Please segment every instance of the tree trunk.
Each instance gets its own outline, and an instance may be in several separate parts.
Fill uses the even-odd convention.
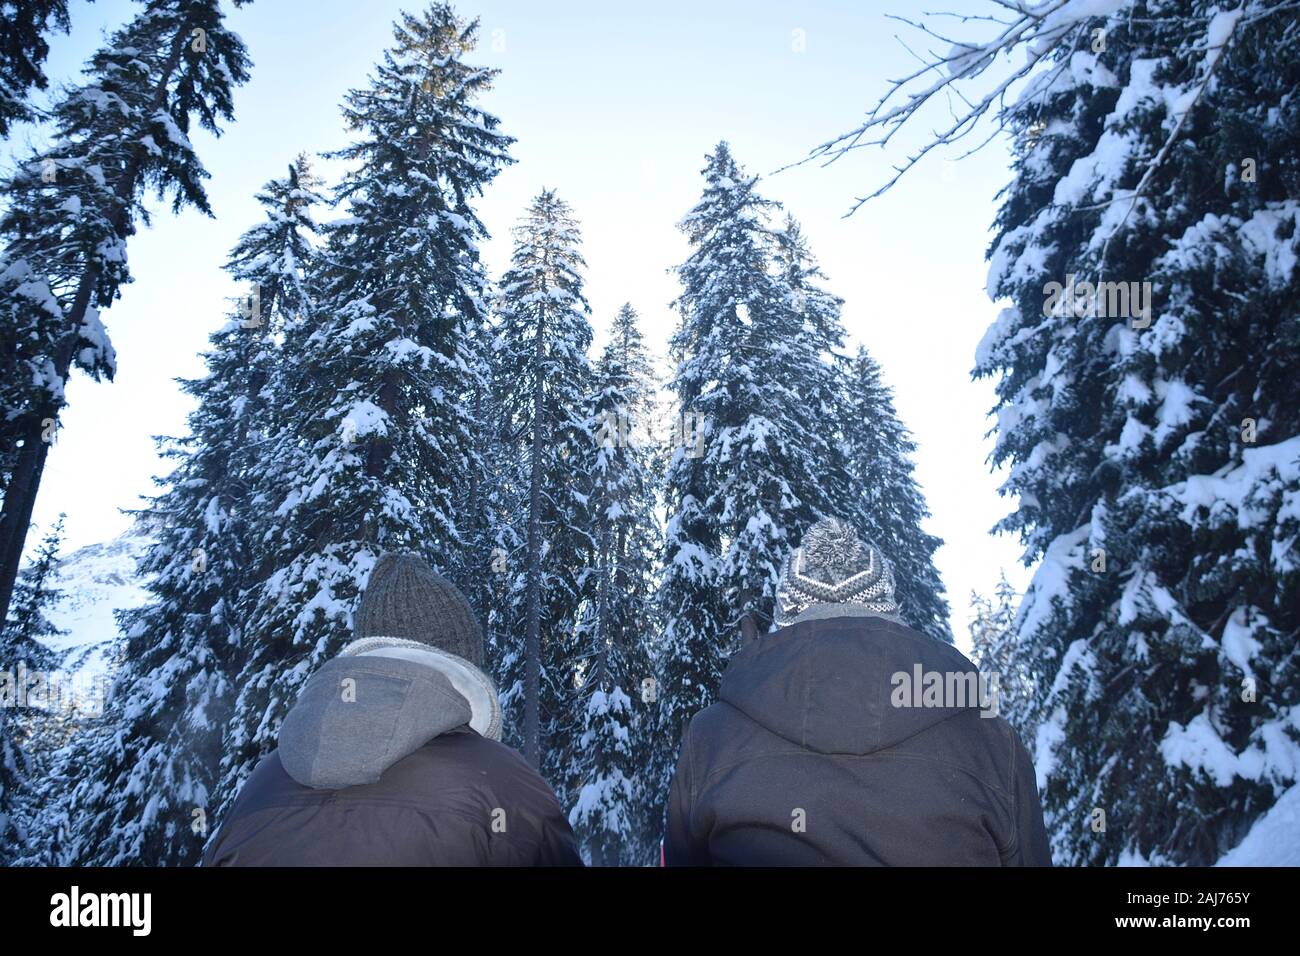
[[[595,687],[602,690],[608,690],[609,676],[609,653],[610,633],[608,625],[611,565],[610,556],[610,532],[607,519],[602,515],[597,562],[598,577],[596,641],[597,645],[597,663],[594,675]]]
[[[545,319],[543,311],[538,318],[534,356],[533,425],[526,564],[526,606],[524,755],[536,770],[541,768],[539,703],[540,691],[540,551],[541,467],[544,414],[544,379],[542,365],[544,350]]]
[[[0,516],[0,622],[7,620],[13,593],[37,494],[51,443],[42,439],[46,421],[56,421],[61,404],[46,392],[47,397],[31,412],[23,434],[23,447],[19,454]],[[98,269],[92,265],[82,277],[69,315],[70,329],[58,340],[53,357],[57,376],[66,382],[78,338],[78,330],[86,312],[93,289],[98,277]]]

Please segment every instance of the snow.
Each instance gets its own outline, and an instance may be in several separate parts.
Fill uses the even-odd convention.
[[[1166,439],[1192,420],[1192,404],[1200,400],[1194,391],[1181,379],[1168,381],[1161,379],[1155,383],[1157,393],[1162,398],[1158,416],[1159,423],[1154,434],[1157,445],[1162,445]]]
[[[370,434],[387,435],[389,416],[378,406],[367,400],[362,400],[352,404],[345,413],[342,429],[346,432],[350,432],[353,438]]]
[[[420,364],[427,369],[435,357],[435,352],[431,348],[406,337],[399,337],[386,343],[384,347],[394,365],[403,362],[414,356],[418,357]]]
[[[1116,451],[1121,459],[1134,454],[1139,451],[1150,433],[1150,429],[1144,424],[1130,415],[1126,419],[1117,445],[1108,445],[1105,449],[1108,455]]]
[[[1267,624],[1266,618],[1256,609],[1240,606],[1233,611],[1225,626],[1221,643],[1225,656],[1248,677],[1254,677],[1250,664],[1251,659],[1261,650],[1262,646],[1252,635],[1254,629]],[[1248,613],[1251,620],[1251,624],[1247,623]]]
[[[366,315],[353,320],[342,332],[342,337],[346,339],[350,339],[371,331],[375,328],[376,322],[372,316]]]
[[[1215,865],[1221,867],[1254,866],[1300,867],[1300,783],[1284,792],[1269,811],[1256,820],[1248,834],[1236,847],[1224,854]]]
[[[101,361],[112,371],[116,366],[116,352],[110,341],[107,330],[100,318],[99,310],[93,307],[86,307],[83,321],[78,331],[81,338],[85,339],[89,344],[78,352],[78,362],[85,366],[92,366]]]
[[[1284,288],[1289,285],[1295,272],[1297,258],[1294,241],[1279,239],[1281,232],[1294,236],[1300,227],[1300,200],[1289,199],[1284,202],[1272,203],[1268,207],[1256,211],[1249,220],[1239,225],[1238,234],[1247,251],[1257,256],[1262,256],[1265,274],[1273,288]]]
[[[13,288],[13,294],[27,299],[34,307],[42,310],[56,319],[62,319],[64,314],[57,300],[52,294],[48,284],[44,279],[32,278],[32,271],[25,260],[18,260],[10,265],[0,277],[0,281],[6,282],[19,278],[24,279]]]
[[[471,225],[464,217],[459,214],[449,210],[444,210],[441,214],[443,218],[459,231],[467,233],[472,233],[475,231]]]
[[[1245,10],[1244,2],[1235,9],[1218,11],[1212,18],[1206,30],[1207,47],[1212,50],[1223,46],[1228,40]]]
[[[1283,780],[1293,781],[1300,777],[1300,748],[1288,734],[1300,731],[1300,704],[1291,709],[1284,720],[1263,724],[1252,733],[1250,743],[1241,752],[1237,752],[1221,738],[1208,713],[1202,712],[1186,724],[1171,722],[1160,744],[1160,751],[1166,763],[1208,775],[1218,787],[1229,787],[1237,777],[1251,781]]]
[[[1238,768],[1238,758],[1213,727],[1207,714],[1202,712],[1185,725],[1174,721],[1159,744],[1163,759],[1170,765],[1181,765],[1195,771],[1200,771],[1210,776],[1219,788],[1231,785]]]
[[[1055,767],[1055,749],[1065,738],[1066,713],[1063,707],[1057,707],[1048,719],[1044,720],[1039,726],[1036,734],[1033,759],[1037,786],[1040,792],[1046,789],[1048,780]]]
[[[956,76],[970,71],[971,75],[975,75],[994,58],[984,45],[975,45],[958,42],[950,48],[945,58],[945,68],[950,76]]]
[[[1071,78],[1079,85],[1087,84],[1095,87],[1114,88],[1119,86],[1118,78],[1102,64],[1097,56],[1085,50],[1079,50],[1072,54],[1069,63]],[[1044,135],[1049,135],[1053,131],[1049,128]]]
[[[1107,199],[1114,190],[1114,186],[1126,170],[1133,151],[1141,142],[1137,130],[1121,132],[1108,128],[1101,135],[1093,152],[1077,159],[1066,174],[1056,183],[1053,202],[1061,206],[1078,206]],[[1126,208],[1127,204],[1119,204]]]
[[[204,523],[207,530],[210,534],[215,536],[220,535],[225,524],[226,516],[219,498],[213,497],[208,502],[204,515]]]
[[[1083,20],[1107,18],[1131,5],[1134,0],[1066,0],[1045,16],[1042,29],[1046,31],[1069,27]]]
[[[1217,514],[1230,507],[1236,514],[1238,526],[1247,530],[1261,519],[1260,513],[1247,507],[1249,497],[1259,486],[1270,480],[1270,472],[1275,472],[1286,486],[1294,488],[1300,480],[1300,435],[1272,445],[1243,449],[1241,465],[1223,474],[1194,476],[1169,488],[1168,492],[1184,506],[1181,517],[1187,523],[1193,523],[1198,508]]]

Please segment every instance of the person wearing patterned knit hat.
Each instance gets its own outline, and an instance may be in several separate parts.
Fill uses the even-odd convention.
[[[671,789],[664,852],[665,865],[1051,866],[1033,764],[1015,730],[996,712],[997,675],[983,675],[955,648],[905,625],[899,615],[893,567],[885,554],[832,517],[816,523],[783,563],[775,596],[774,631],[748,642],[731,660],[721,680],[718,701],[697,714],[686,729]]]

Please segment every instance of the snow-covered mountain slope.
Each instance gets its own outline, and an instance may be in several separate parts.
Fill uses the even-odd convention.
[[[45,641],[46,645],[63,656],[61,669],[75,675],[80,680],[91,680],[107,674],[111,646],[119,633],[113,611],[141,606],[149,598],[143,582],[136,574],[136,563],[153,541],[147,530],[138,522],[120,536],[108,542],[86,546],[59,560],[53,582],[62,595],[49,612],[49,619],[66,634]]]

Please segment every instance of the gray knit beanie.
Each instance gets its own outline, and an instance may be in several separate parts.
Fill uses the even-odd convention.
[[[863,542],[849,525],[835,518],[826,518],[816,523],[804,536],[800,546],[784,560],[776,596],[775,621],[778,627],[790,626],[800,614],[817,605],[846,605],[887,616],[895,616],[900,608],[894,597],[894,579],[892,565],[874,545]]]
[[[386,553],[378,559],[372,571],[354,620],[354,638],[393,637],[420,642],[458,656],[481,668],[484,656],[483,636],[467,600],[457,588],[439,575],[421,558],[412,554]]]

